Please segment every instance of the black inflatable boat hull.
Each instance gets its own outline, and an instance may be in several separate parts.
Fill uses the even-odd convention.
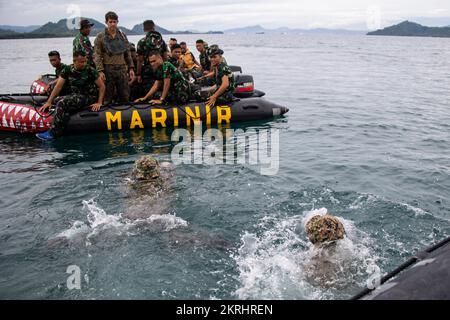
[[[183,106],[168,105],[160,106],[138,105],[125,105],[104,107],[98,112],[93,112],[87,109],[73,115],[68,123],[67,132],[74,133],[100,131],[114,131],[144,129],[162,127],[187,127],[192,126],[196,123],[201,123],[205,125],[223,125],[246,121],[265,120],[284,115],[288,109],[261,98],[249,98],[235,101],[229,104],[210,107],[203,103],[193,103]],[[29,96],[9,96],[7,101],[0,100],[0,130],[33,133],[45,131],[50,127],[52,117],[39,114],[33,102]]]

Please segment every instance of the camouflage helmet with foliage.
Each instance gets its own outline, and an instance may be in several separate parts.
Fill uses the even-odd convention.
[[[136,161],[134,166],[133,173],[134,177],[139,180],[155,179],[160,176],[160,166],[158,162],[154,157],[147,155],[143,156]]]
[[[208,49],[208,56],[211,57],[218,54],[223,56],[224,52],[222,49],[220,49],[218,45],[210,45]]]
[[[307,222],[306,227],[306,231],[308,236],[310,240],[313,244],[321,244],[325,243],[339,240],[343,239],[346,233],[343,224],[335,217],[331,215],[327,214],[328,215],[318,215],[314,216]]]

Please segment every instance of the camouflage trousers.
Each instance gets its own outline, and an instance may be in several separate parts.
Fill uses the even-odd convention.
[[[87,106],[95,102],[96,98],[92,96],[85,95],[79,94],[72,94],[67,96],[61,97],[57,99],[56,107],[56,111],[53,117],[51,129],[52,134],[57,137],[63,135],[71,116],[72,115],[83,109]]]
[[[128,76],[126,68],[124,65],[104,65],[104,71],[106,78],[106,83],[105,104],[108,104],[112,102],[114,97],[117,95],[117,102],[122,103],[129,103],[129,96],[130,92],[128,82]]]

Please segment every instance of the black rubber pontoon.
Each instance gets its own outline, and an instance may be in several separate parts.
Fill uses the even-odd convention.
[[[360,299],[367,300],[450,300],[450,237],[441,242],[417,254],[399,267],[381,279],[381,286],[374,290],[366,289],[351,299],[354,300]]]

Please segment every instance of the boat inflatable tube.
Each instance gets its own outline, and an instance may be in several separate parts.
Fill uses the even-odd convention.
[[[381,281],[382,285],[374,290],[365,289],[352,299],[355,300],[359,299],[368,300],[450,300],[450,238],[447,239],[430,248],[418,253],[412,258],[384,277]]]
[[[192,126],[196,123],[202,123],[206,125],[219,125],[258,120],[266,120],[286,114],[290,110],[262,98],[249,98],[234,101],[232,103],[210,107],[203,103],[191,103],[183,106],[169,105],[155,106],[142,104],[136,105],[119,105],[103,107],[99,112],[92,112],[88,108],[72,115],[67,128],[67,133],[76,133],[102,131],[113,131],[143,129],[163,127],[187,127]],[[32,98],[28,95],[0,97],[0,130],[27,133],[34,133],[46,131],[51,127],[52,115],[38,114],[38,106],[45,101],[46,97],[41,96]]]

